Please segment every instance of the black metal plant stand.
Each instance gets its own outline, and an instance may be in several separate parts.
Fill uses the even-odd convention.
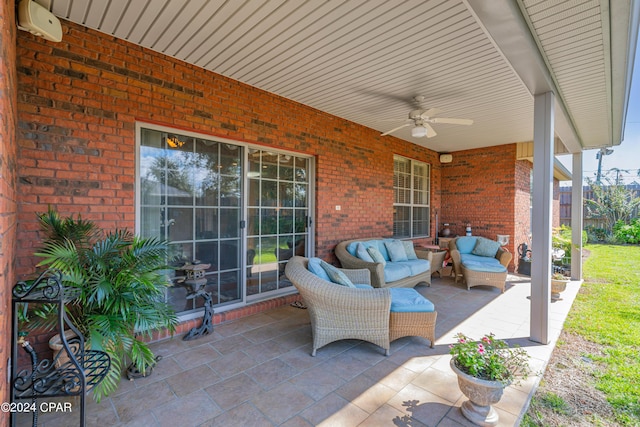
[[[87,391],[101,382],[110,369],[110,358],[105,352],[86,350],[84,338],[78,329],[69,320],[65,311],[65,304],[73,299],[73,295],[66,294],[61,282],[61,273],[54,270],[46,270],[34,281],[27,282],[21,281],[14,286],[12,293],[12,314],[13,326],[12,331],[11,388],[10,392],[12,405],[22,400],[30,399],[32,403],[28,412],[32,412],[32,426],[37,426],[40,407],[37,403],[38,399],[47,399],[55,397],[80,396],[79,426],[85,426],[85,400]],[[57,327],[62,343],[62,350],[51,360],[47,359],[39,360],[35,351],[18,329],[18,318],[17,311],[21,305],[30,303],[39,304],[52,304],[57,306]],[[18,371],[18,349],[19,345],[28,353],[31,361],[31,367]],[[76,336],[68,339],[64,333],[69,328]],[[11,412],[11,425],[16,426],[16,413]]]

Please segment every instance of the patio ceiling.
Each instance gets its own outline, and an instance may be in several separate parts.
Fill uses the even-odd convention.
[[[638,23],[638,0],[592,0],[559,2],[552,0],[417,0],[401,1],[373,0],[248,0],[52,0],[51,9],[57,16],[165,54],[247,84],[383,132],[402,125],[413,108],[412,97],[425,96],[423,107],[441,109],[440,116],[474,119],[473,126],[434,124],[436,138],[411,138],[410,126],[395,132],[393,136],[443,152],[533,140],[533,95],[551,90],[556,93],[556,135],[570,152],[619,144],[623,134]]]

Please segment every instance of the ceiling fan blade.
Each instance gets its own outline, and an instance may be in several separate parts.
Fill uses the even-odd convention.
[[[413,99],[402,96],[381,92],[370,90],[358,90],[360,93],[371,96],[381,99],[390,100],[398,102],[402,102],[406,104],[410,107],[415,108],[415,102]]]
[[[470,119],[469,119],[447,118],[435,118],[431,119],[433,123],[455,124],[462,125],[471,125],[475,122],[474,121]]]
[[[427,123],[424,123],[423,126],[427,129],[427,133],[426,137],[428,138],[435,137],[437,134],[435,130]]]
[[[421,116],[424,120],[425,119],[432,117],[436,115],[440,112],[440,110],[436,108],[430,108],[421,114]]]
[[[400,129],[408,126],[412,126],[412,124],[410,123],[408,123],[401,126],[395,128],[391,130],[381,134],[380,136],[385,136],[390,134]]]

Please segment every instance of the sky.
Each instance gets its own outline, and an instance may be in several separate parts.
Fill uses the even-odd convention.
[[[623,141],[620,145],[612,147],[613,153],[602,157],[602,165],[603,177],[605,172],[615,168],[629,172],[620,172],[621,176],[625,178],[624,183],[630,183],[634,181],[640,183],[640,177],[638,173],[640,166],[640,42],[636,47],[636,51],[630,95]],[[598,167],[598,162],[596,155],[599,150],[588,150],[583,152],[583,177],[595,180]],[[572,155],[556,156],[567,168],[572,171]],[[608,176],[615,180],[615,172],[610,172]],[[563,182],[562,185],[570,185],[570,182]]]

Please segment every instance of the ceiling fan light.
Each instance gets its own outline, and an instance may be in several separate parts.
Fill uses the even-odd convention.
[[[417,137],[415,138],[424,137],[427,135],[427,130],[425,127],[421,126],[417,126],[413,128],[412,127],[411,133],[412,137]]]

